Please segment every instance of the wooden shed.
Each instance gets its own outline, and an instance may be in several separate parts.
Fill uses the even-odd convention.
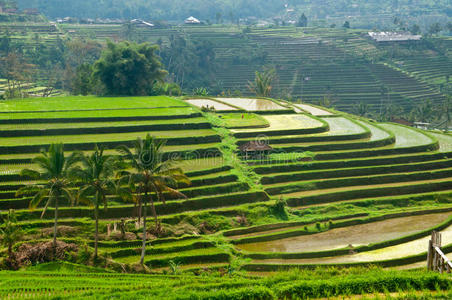
[[[251,141],[239,146],[239,149],[242,155],[246,159],[260,159],[265,157],[274,149],[266,143],[265,143],[258,141]]]

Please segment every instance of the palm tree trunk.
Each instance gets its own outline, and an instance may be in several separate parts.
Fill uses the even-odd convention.
[[[8,257],[11,261],[12,259],[13,253],[12,249],[13,245],[14,244],[10,243],[8,245]]]
[[[54,260],[56,255],[57,241],[57,236],[58,218],[58,194],[55,199],[55,212],[54,227],[53,244],[53,250]]]
[[[99,227],[98,223],[99,215],[99,204],[96,204],[95,211],[95,245],[94,258],[97,259],[98,255],[98,245],[99,235],[98,237]]]
[[[140,200],[138,204],[139,208],[138,206],[138,221],[139,225],[141,223],[142,211],[143,208],[141,207],[143,207],[142,202],[142,200]]]
[[[158,222],[158,218],[155,207],[154,202],[155,201],[151,200],[151,207],[154,219],[155,219],[155,224],[157,230]]]
[[[147,193],[146,191],[145,194],[145,198],[143,204],[143,229],[142,246],[142,250],[141,254],[140,263],[142,266],[144,263],[144,261],[146,249],[147,234],[146,225],[147,207],[146,205]]]

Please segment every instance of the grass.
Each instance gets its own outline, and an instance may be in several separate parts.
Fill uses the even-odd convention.
[[[255,127],[264,127],[269,126],[269,122],[263,117],[256,114],[250,113],[229,113],[225,114],[218,114],[218,117],[222,119],[223,123],[226,128],[234,128]]]
[[[104,134],[69,135],[55,136],[45,136],[27,137],[25,140],[23,137],[3,138],[0,143],[1,146],[39,145],[54,143],[56,142],[61,143],[93,143],[112,142],[129,141],[134,140],[138,137],[144,138],[148,133],[157,138],[163,139],[178,138],[183,138],[188,136],[197,137],[212,136],[216,135],[215,131],[208,129],[202,129],[198,130],[185,130],[169,131],[147,132],[120,133]]]
[[[182,145],[167,146],[163,147],[163,152],[182,152],[186,151],[191,152],[181,157],[190,161],[190,164],[196,160],[202,162],[204,158],[198,151],[201,150],[212,150],[216,149],[219,145],[218,143],[208,143],[204,144]],[[8,160],[17,159],[25,159],[30,160],[40,154],[38,153],[24,153],[22,154],[10,154],[0,155],[0,159]],[[104,153],[106,154],[115,155],[119,154],[114,150],[105,150]],[[212,160],[217,160],[217,153]],[[6,165],[2,165],[7,168],[11,165],[11,164]],[[91,151],[81,151],[87,153],[91,153]],[[68,155],[72,152],[68,151],[66,152]],[[13,166],[18,164],[12,164]],[[196,164],[197,162],[193,163]]]
[[[37,130],[35,129],[43,130],[48,129],[83,128],[92,128],[115,127],[138,126],[149,125],[153,125],[190,124],[195,124],[204,123],[207,121],[203,118],[186,118],[188,119],[166,120],[156,120],[132,121],[110,122],[92,122],[70,123],[50,123],[36,124],[32,123],[24,124],[0,124],[0,131],[7,130]]]
[[[220,254],[224,252],[216,248],[205,248],[203,249],[195,249],[184,251],[180,251],[171,253],[157,254],[149,254],[145,256],[145,261],[154,260],[165,260],[181,258],[189,256],[203,256],[205,255]],[[132,264],[137,263],[140,259],[140,255],[132,256],[123,257],[116,259],[118,262]]]
[[[186,116],[197,112],[193,107],[175,107],[173,108],[165,108],[143,109],[139,108],[135,109],[126,109],[98,110],[76,111],[41,112],[23,113],[0,113],[0,120],[26,120],[22,123],[25,123],[28,119],[30,123],[35,119],[41,119],[82,118],[101,118],[110,117],[108,118],[117,117],[119,118],[124,117],[147,117],[151,116],[156,117],[161,117],[164,119],[165,116]]]
[[[309,196],[323,194],[330,194],[347,191],[360,190],[364,191],[369,189],[388,188],[392,187],[395,189],[387,193],[391,193],[399,187],[405,187],[410,186],[416,187],[421,190],[425,184],[436,183],[446,183],[452,181],[452,178],[439,178],[441,179],[420,180],[404,182],[394,182],[382,184],[364,185],[357,185],[334,188],[316,189],[305,191],[289,193],[283,194],[287,197],[302,198],[300,197]],[[418,191],[422,193],[422,190]],[[340,199],[337,200],[340,201]]]
[[[387,299],[400,296],[406,299],[418,299],[413,297],[434,297],[438,296],[445,300],[452,294],[449,290],[451,285],[447,275],[436,274],[423,271],[387,271],[377,268],[360,268],[340,269],[334,268],[310,270],[296,270],[274,273],[269,277],[253,276],[245,276],[234,270],[220,272],[214,270],[200,271],[201,276],[195,276],[190,274],[180,275],[141,275],[77,272],[71,271],[66,265],[64,272],[57,273],[46,271],[25,270],[17,272],[0,272],[0,280],[6,283],[0,291],[0,297],[66,298],[89,299],[95,298],[140,299],[275,299],[350,297],[354,295],[372,296],[380,293]],[[74,266],[73,270],[77,271],[82,268]],[[57,265],[52,268],[58,269]],[[46,266],[42,269],[50,268]]]
[[[185,102],[172,98],[164,96],[150,97],[106,97],[84,96],[64,96],[66,97],[44,98],[38,98],[18,100],[8,100],[0,102],[0,112],[11,112],[32,111],[36,112],[43,111],[70,111],[75,109],[80,110],[114,109],[143,108],[156,108],[176,106],[188,106]]]

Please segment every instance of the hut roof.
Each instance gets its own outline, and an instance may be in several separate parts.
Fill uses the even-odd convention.
[[[270,146],[268,144],[257,141],[251,141],[249,142],[244,144],[239,147],[239,150],[242,152],[263,151],[269,151],[274,149]]]
[[[417,41],[421,40],[422,36],[420,35],[415,35],[405,32],[368,32],[368,36],[372,39],[377,42],[396,42],[413,41]]]
[[[185,23],[188,24],[200,24],[201,22],[196,18],[192,16],[191,16],[185,20]]]
[[[407,126],[411,126],[415,125],[411,122],[403,118],[394,118],[391,120],[394,124],[395,123]]]

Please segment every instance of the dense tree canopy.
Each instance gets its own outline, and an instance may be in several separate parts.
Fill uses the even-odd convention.
[[[158,50],[158,46],[146,43],[140,44],[125,42],[118,43],[108,42],[107,47],[102,53],[101,57],[94,65],[94,71],[93,73],[94,79],[99,81],[103,86],[105,94],[112,95],[151,95],[153,87],[156,82],[162,82],[168,73],[162,68],[162,64],[159,57],[154,53]]]

